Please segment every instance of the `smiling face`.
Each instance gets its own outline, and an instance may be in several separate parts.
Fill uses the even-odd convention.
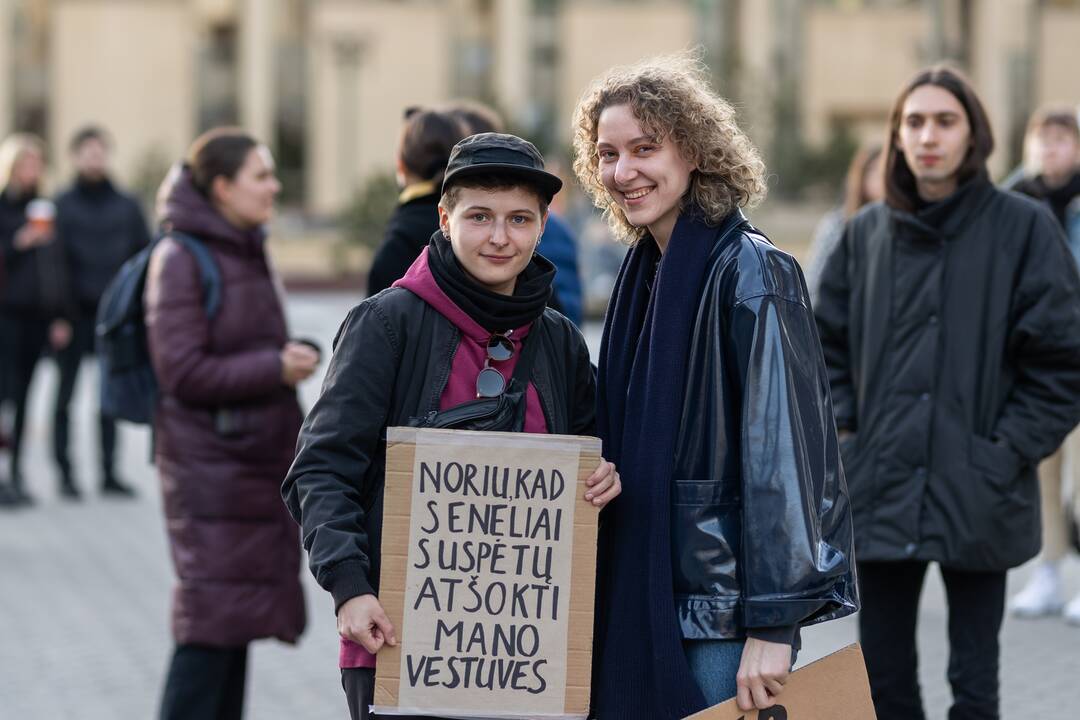
[[[446,193],[439,207],[440,229],[449,238],[455,256],[470,277],[489,290],[505,295],[513,295],[518,275],[528,266],[544,229],[547,213],[535,191],[524,186],[492,190],[459,186]]]
[[[681,209],[681,202],[689,187],[694,166],[683,158],[674,142],[651,136],[643,130],[628,104],[607,107],[600,114],[597,125],[597,151],[601,182],[631,224],[638,227],[646,226],[661,249],[665,249]]]
[[[915,179],[919,195],[923,200],[932,201],[946,197],[956,190],[958,171],[965,160],[971,145],[972,134],[968,117],[963,105],[951,92],[937,85],[925,84],[914,89],[904,101],[897,136],[897,143]]]

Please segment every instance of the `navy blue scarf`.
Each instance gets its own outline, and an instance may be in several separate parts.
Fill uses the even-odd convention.
[[[654,241],[647,236],[628,253],[621,269],[606,320],[599,361],[597,422],[606,457],[617,464],[623,484],[623,494],[604,511],[600,527],[597,620],[594,667],[594,710],[600,720],[661,720],[682,718],[704,708],[706,702],[692,675],[682,649],[674,599],[671,550],[670,499],[674,450],[685,390],[687,355],[713,247],[725,231],[745,218],[736,210],[718,227],[709,227],[692,208],[679,216],[663,260]]]

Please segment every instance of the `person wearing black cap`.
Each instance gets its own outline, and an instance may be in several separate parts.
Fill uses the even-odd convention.
[[[337,336],[326,382],[301,431],[296,459],[281,489],[285,502],[302,529],[311,569],[320,585],[333,596],[341,642],[339,665],[352,719],[367,718],[373,694],[375,655],[384,645],[396,645],[396,632],[377,600],[381,533],[386,427],[405,425],[451,427],[456,429],[587,435],[595,433],[595,383],[585,339],[569,320],[546,306],[552,292],[553,265],[535,252],[546,221],[548,205],[562,182],[544,169],[543,158],[533,145],[513,135],[485,133],[465,138],[454,147],[446,167],[439,206],[440,228],[406,274],[387,290],[363,301],[348,314]],[[622,492],[615,466],[603,460],[588,481],[586,498],[601,508]],[[470,421],[455,423],[451,411],[470,404]]]

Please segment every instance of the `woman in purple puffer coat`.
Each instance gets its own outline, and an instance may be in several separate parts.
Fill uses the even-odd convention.
[[[299,577],[301,558],[298,529],[280,501],[279,484],[289,467],[302,418],[294,386],[313,372],[319,357],[310,347],[288,341],[281,292],[264,249],[264,230],[280,188],[268,150],[238,129],[217,129],[202,135],[192,146],[186,164],[165,197],[163,226],[168,233],[183,233],[200,241],[210,252],[221,274],[221,305],[211,320],[207,315],[199,266],[189,250],[168,234],[153,250],[144,294],[149,347],[161,391],[155,421],[155,459],[161,478],[168,535],[178,580],[173,599],[172,626],[176,647],[164,688],[160,718],[241,718],[249,641],[270,636],[292,644],[305,627],[305,609]]]

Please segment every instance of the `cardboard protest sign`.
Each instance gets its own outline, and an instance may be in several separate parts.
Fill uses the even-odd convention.
[[[766,710],[745,712],[740,710],[733,699],[690,716],[683,720],[875,720],[876,716],[872,703],[868,679],[862,653],[858,645],[853,644],[820,660],[809,664],[791,674],[776,705]]]
[[[378,654],[374,708],[379,713],[494,718],[586,718],[589,703],[598,510],[584,499],[585,481],[600,463],[600,440],[582,437],[401,428],[388,429],[380,601],[397,630],[398,648],[384,647]]]

